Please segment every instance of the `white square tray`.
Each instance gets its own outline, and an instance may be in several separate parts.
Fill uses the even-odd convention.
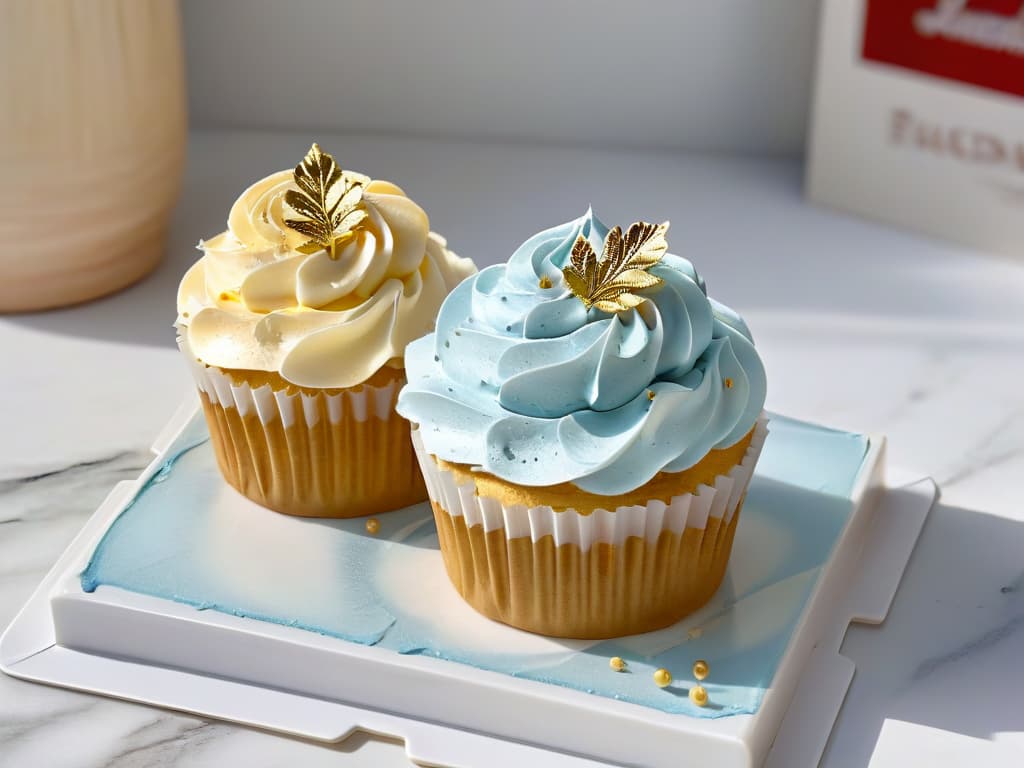
[[[109,527],[167,461],[167,452],[196,415],[192,402],[180,410],[153,447],[157,457],[136,482],[118,484],[44,580],[0,640],[0,667],[13,676],[172,708],[334,743],[359,730],[403,738],[411,760],[436,765],[578,765],[678,765],[681,758],[716,766],[798,768],[817,764],[855,669],[838,651],[850,621],[878,623],[884,618],[937,490],[930,479],[889,471],[889,485],[882,484],[884,439],[872,437],[851,497],[853,509],[796,622],[770,684],[755,712],[705,720],[445,660],[354,643],[311,632],[106,586],[89,593],[82,590],[80,575]],[[486,629],[513,646],[532,637],[489,622]],[[273,516],[274,525],[308,525],[306,521]],[[459,601],[454,591],[438,590],[438,601]],[[465,619],[468,632],[484,620],[471,615]],[[229,506],[252,504],[236,496]],[[675,670],[684,680],[689,670]]]

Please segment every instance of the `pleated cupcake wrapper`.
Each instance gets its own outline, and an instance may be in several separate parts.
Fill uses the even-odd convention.
[[[280,418],[286,430],[300,419],[311,429],[325,416],[331,424],[340,424],[344,418],[352,418],[362,423],[372,418],[385,421],[395,418],[394,406],[401,383],[393,380],[383,387],[361,386],[332,394],[297,392],[290,393],[285,390],[274,390],[269,384],[254,389],[246,383],[235,383],[228,374],[216,368],[195,364],[191,368],[199,390],[205,393],[211,402],[224,408],[235,408],[242,418],[254,412],[262,424],[269,424]]]
[[[234,382],[226,372],[197,363],[191,355],[192,371],[198,387],[219,466],[227,482],[253,501],[282,513],[320,517],[356,517],[390,511],[423,501],[427,496],[409,437],[409,423],[395,413],[394,407],[402,382],[396,379],[381,387],[364,385],[332,393],[277,390],[268,385],[256,387]]]
[[[467,527],[482,525],[485,533],[501,528],[509,539],[528,537],[535,542],[546,536],[553,536],[555,546],[572,543],[586,552],[594,543],[622,544],[630,537],[644,538],[650,544],[655,544],[663,531],[681,533],[686,527],[705,528],[708,519],[730,522],[749,483],[767,434],[767,419],[761,417],[756,424],[751,442],[742,460],[726,474],[718,476],[713,485],[700,485],[696,492],[673,497],[668,504],[660,500],[652,500],[645,505],[622,506],[611,510],[599,509],[583,515],[572,509],[557,511],[549,506],[504,505],[500,500],[477,495],[474,482],[461,481],[454,473],[442,469],[426,451],[418,430],[413,430],[412,437],[430,498],[453,516],[463,517]]]
[[[768,431],[764,417],[757,422],[751,442],[741,462],[710,484],[669,499],[582,514],[572,509],[556,511],[549,506],[527,507],[477,495],[475,483],[444,469],[426,452],[417,429],[413,431],[413,440],[435,514],[446,569],[457,590],[477,610],[487,616],[527,630],[561,637],[600,638],[649,631],[670,625],[701,606],[714,594],[724,575],[742,502]]]

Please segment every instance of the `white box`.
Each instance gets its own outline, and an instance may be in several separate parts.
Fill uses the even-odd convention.
[[[975,247],[1024,257],[1024,24],[1020,2],[949,0],[827,0],[823,3],[806,182],[807,195],[814,201]]]

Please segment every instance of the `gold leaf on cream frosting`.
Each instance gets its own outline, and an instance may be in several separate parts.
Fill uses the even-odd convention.
[[[647,271],[659,262],[667,250],[667,233],[669,222],[656,225],[644,222],[631,224],[624,237],[619,226],[609,232],[604,243],[602,256],[599,260],[588,239],[580,234],[573,246],[569,265],[563,268],[563,276],[569,288],[584,304],[588,311],[592,306],[609,313],[625,311],[638,305],[644,300],[633,291],[662,285],[663,280]]]
[[[326,249],[332,259],[337,258],[337,246],[351,237],[355,228],[368,216],[362,204],[363,187],[370,181],[364,175],[342,170],[331,155],[322,151],[318,144],[314,143],[302,162],[294,170],[294,180],[299,190],[288,190],[285,194],[285,201],[289,208],[303,218],[289,218],[284,221],[288,227],[310,239],[297,249],[305,253],[312,253],[322,249]]]

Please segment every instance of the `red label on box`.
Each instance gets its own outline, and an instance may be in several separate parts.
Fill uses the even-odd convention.
[[[863,58],[1024,97],[1024,0],[867,0],[863,53]]]

